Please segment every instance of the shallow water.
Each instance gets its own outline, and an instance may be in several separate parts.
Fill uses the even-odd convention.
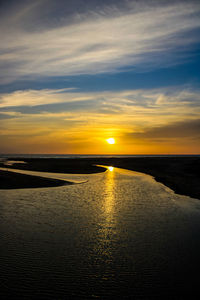
[[[194,272],[199,270],[200,233],[200,201],[184,196],[175,195],[170,189],[155,181],[151,176],[140,173],[115,168],[104,173],[88,175],[56,174],[44,174],[46,176],[77,182],[85,183],[52,188],[25,189],[13,190],[0,190],[1,246],[0,265],[1,263],[0,279],[1,283],[0,294],[3,299],[10,297],[24,299],[117,299],[182,299],[187,293],[191,294],[198,285],[198,279]],[[37,172],[40,177],[42,173]]]

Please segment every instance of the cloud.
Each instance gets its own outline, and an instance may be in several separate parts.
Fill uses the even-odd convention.
[[[160,133],[159,128],[164,128],[170,124],[180,122],[181,126],[183,121],[199,119],[200,110],[200,95],[198,90],[192,90],[181,87],[174,90],[169,87],[164,89],[134,90],[117,91],[89,92],[81,93],[76,90],[71,91],[70,89],[62,90],[35,90],[17,91],[10,93],[0,95],[0,113],[9,116],[13,116],[13,119],[6,120],[1,118],[1,134],[12,133],[19,129],[20,132],[27,131],[31,132],[32,128],[36,128],[36,133],[42,128],[50,133],[53,131],[59,131],[63,128],[69,132],[73,132],[73,128],[76,132],[81,132],[87,129],[106,130],[111,128],[122,132],[137,136],[138,138],[144,136],[144,139]]]
[[[152,121],[152,117],[158,117],[153,119],[153,122],[161,122],[167,119],[174,119],[179,120],[185,117],[190,116],[196,117],[200,112],[200,96],[199,91],[183,87],[159,89],[147,89],[135,90],[113,91],[91,92],[80,92],[75,89],[55,89],[33,90],[17,91],[9,93],[0,94],[0,112],[8,112],[21,113],[21,115],[36,114],[43,116],[48,114],[69,113],[83,113],[88,116],[89,112],[97,117],[98,113],[100,118],[105,115],[118,117],[120,114],[120,120],[124,117],[129,122],[134,116],[134,124],[139,120],[144,119],[143,123]]]
[[[11,113],[4,112],[0,113],[0,122],[2,120],[11,119],[19,117],[16,113]]]
[[[143,132],[141,132],[137,133],[137,132],[128,134],[133,138],[146,139],[154,140],[158,140],[160,139],[162,140],[171,139],[175,139],[179,138],[183,139],[184,138],[199,139],[200,137],[200,119],[196,119],[194,120],[189,120],[178,122],[176,122],[162,126],[155,127],[149,128],[145,128]]]
[[[115,72],[127,67],[144,68],[160,66],[165,66],[182,62],[185,58],[185,50],[200,40],[199,35],[190,33],[200,27],[199,15],[200,6],[197,1],[165,4],[155,4],[156,2],[138,4],[134,1],[123,1],[124,6],[107,4],[102,7],[93,6],[91,10],[69,11],[58,20],[54,14],[54,22],[50,23],[51,12],[46,14],[46,24],[39,23],[37,15],[41,16],[41,6],[48,12],[48,1],[37,1],[14,10],[1,19],[2,31],[0,35],[1,43],[0,49],[1,83],[6,83],[25,78],[67,76],[85,74],[94,74],[106,72]],[[166,58],[163,60],[163,53]]]
[[[61,89],[51,90],[47,89],[39,90],[21,90],[15,91],[11,93],[0,94],[0,108],[5,107],[9,107],[26,106],[30,107],[47,104],[63,102],[64,100],[62,96],[62,93],[67,92],[74,89],[72,88],[67,88],[65,89]],[[68,92],[68,97],[70,95]]]

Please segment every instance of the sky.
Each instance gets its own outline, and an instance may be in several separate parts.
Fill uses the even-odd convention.
[[[92,0],[34,0],[6,0],[0,2],[0,153],[23,154],[27,153],[50,154],[200,154],[200,1],[184,1]],[[114,138],[116,143],[111,145],[106,142],[107,138]]]

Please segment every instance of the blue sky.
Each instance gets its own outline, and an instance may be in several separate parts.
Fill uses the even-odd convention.
[[[0,51],[0,152],[68,153],[122,153],[126,154],[155,153],[199,153],[199,130],[200,38],[200,1],[138,1],[130,0],[114,1],[80,0],[68,1],[60,0],[12,1],[1,1],[0,20],[0,36],[1,40]],[[113,134],[118,142],[118,147],[107,148],[102,141]],[[187,133],[185,137],[181,132],[181,128]],[[164,134],[158,137],[158,132]],[[176,132],[176,138],[172,132]]]

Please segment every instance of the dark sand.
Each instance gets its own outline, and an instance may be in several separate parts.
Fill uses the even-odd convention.
[[[191,196],[191,197],[200,199],[200,157],[140,157],[132,158],[128,157],[118,158],[112,157],[110,158],[85,158],[65,159],[61,158],[57,159],[48,158],[42,159],[35,158],[29,159],[20,159],[26,162],[26,164],[16,163],[11,166],[5,166],[9,168],[48,172],[82,174],[101,172],[106,170],[95,165],[105,165],[122,168],[145,173],[153,176],[157,181],[161,182],[175,191],[176,193]],[[0,171],[0,188],[13,188],[53,186],[61,185],[64,183],[59,180],[47,179],[7,172]],[[13,158],[9,160],[21,160],[18,158]],[[1,162],[0,167],[5,167]],[[28,180],[24,178],[29,177]]]
[[[72,183],[65,181],[55,179],[51,179],[37,176],[26,175],[18,173],[0,170],[0,189],[16,189],[31,188],[52,187],[61,186],[69,184],[73,184]]]

